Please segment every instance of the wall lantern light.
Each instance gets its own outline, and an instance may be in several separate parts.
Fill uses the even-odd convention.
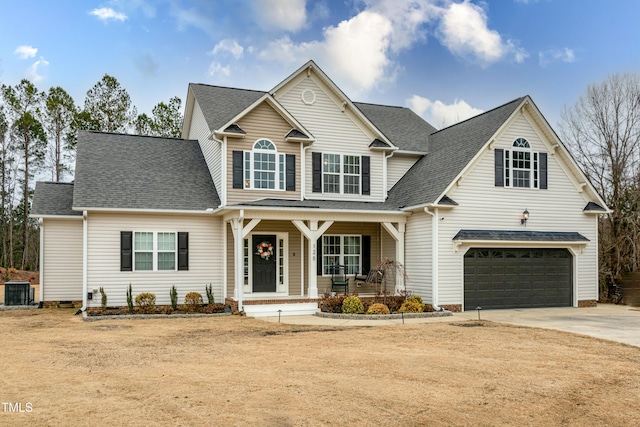
[[[526,228],[526,224],[529,218],[529,212],[525,207],[525,209],[521,215],[521,225],[524,225]]]

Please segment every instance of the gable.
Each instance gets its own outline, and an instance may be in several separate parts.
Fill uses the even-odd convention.
[[[354,114],[318,77],[312,73],[308,76],[304,74],[291,82],[289,86],[281,89],[274,95],[279,103],[309,130],[315,136],[314,150],[338,150],[342,152],[369,152],[369,146],[375,138],[381,137],[371,130],[360,120]]]

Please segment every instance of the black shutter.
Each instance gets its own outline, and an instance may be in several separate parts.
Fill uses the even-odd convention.
[[[539,189],[548,189],[547,168],[547,153],[539,153]]]
[[[362,236],[362,275],[368,275],[371,268],[371,236]]]
[[[188,232],[178,232],[178,270],[189,270],[188,254],[189,256],[188,243]]]
[[[495,149],[495,186],[504,187],[504,149]]]
[[[295,162],[296,156],[293,154],[286,154],[286,191],[296,191],[295,179],[296,181],[296,173]]]
[[[232,151],[232,160],[233,188],[237,188],[241,189],[244,188],[243,183],[243,151]]]
[[[322,263],[322,237],[317,240],[316,250],[317,268],[317,274],[318,276],[322,276],[323,272]]]
[[[130,231],[121,231],[121,271],[132,271],[132,262],[133,258],[132,245],[132,237],[133,233]]]
[[[322,154],[318,152],[312,152],[312,192],[322,192]]]
[[[362,156],[362,195],[370,195],[370,156]]]

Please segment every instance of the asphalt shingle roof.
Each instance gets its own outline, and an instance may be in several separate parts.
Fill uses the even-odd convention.
[[[581,241],[588,242],[589,240],[581,234],[577,232],[552,232],[530,231],[514,231],[492,230],[460,230],[452,240],[480,240],[503,241],[527,241],[550,242],[577,242]]]
[[[37,182],[36,184],[33,202],[31,210],[31,215],[38,216],[50,215],[71,216],[81,216],[83,212],[73,211],[72,208],[74,185],[73,183]]]
[[[197,141],[177,139],[83,131],[79,133],[73,201],[73,207],[80,208],[156,209],[163,210],[202,210],[219,207],[220,201],[203,155]]]
[[[386,202],[398,207],[415,206],[433,203],[495,133],[521,103],[525,97],[521,97],[503,105],[474,117],[431,134],[428,138],[428,154],[420,159],[396,184],[390,191]]]
[[[374,124],[391,142],[402,150],[410,151],[427,152],[427,137],[438,130],[406,107],[389,106],[356,102],[355,104],[370,122]]]
[[[222,126],[231,120],[260,98],[267,93],[262,91],[249,90],[191,83],[189,88],[192,90],[208,124],[210,131],[218,130]]]

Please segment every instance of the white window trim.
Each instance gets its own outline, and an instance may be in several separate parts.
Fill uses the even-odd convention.
[[[322,179],[321,186],[323,194],[334,194],[355,196],[362,195],[362,155],[354,154],[345,154],[326,152],[321,153],[322,168],[321,175]],[[340,173],[325,172],[324,167],[325,167],[324,160],[324,155],[335,155],[339,156],[340,162]],[[350,156],[359,158],[359,167],[360,171],[358,175],[345,172],[344,161],[345,156]],[[359,176],[359,189],[358,193],[346,193],[344,190],[345,180],[345,176]],[[339,192],[325,192],[325,174],[330,175],[339,175]]]
[[[268,138],[259,138],[254,143],[251,150],[247,150],[243,151],[243,188],[245,189],[267,191],[285,191],[286,187],[286,154],[278,152],[276,144]],[[255,181],[254,177],[255,167],[255,153],[273,154],[275,155],[274,188],[258,188],[254,186]],[[274,146],[275,150],[270,150],[255,148],[256,144],[263,140],[268,141]],[[246,168],[247,154],[249,157],[249,169]]]
[[[514,139],[510,148],[504,149],[503,170],[504,187],[507,188],[532,190],[538,190],[540,184],[539,176],[540,172],[539,157],[539,152],[533,150],[529,141],[523,137],[519,137]],[[517,152],[527,152],[531,154],[530,161],[530,168],[526,169],[521,168],[513,169],[513,155]],[[514,186],[514,170],[529,170],[529,186],[525,187],[518,186]],[[517,147],[513,145],[518,139],[523,139],[529,144],[529,148]]]
[[[141,273],[148,272],[168,272],[177,271],[178,267],[178,231],[162,231],[138,230],[133,232],[132,239],[133,254],[132,263],[132,271]],[[174,251],[174,269],[170,270],[166,269],[158,270],[158,255],[160,252],[164,253],[172,251],[160,250],[158,248],[158,233],[163,234],[174,234],[175,249]],[[137,233],[152,233],[153,237],[153,249],[151,250],[137,251],[135,245],[135,237]],[[136,253],[138,252],[152,253],[152,270],[136,270]]]
[[[344,260],[345,253],[344,252],[344,237],[358,237],[360,241],[360,251],[358,255],[359,259],[358,272],[362,271],[362,255],[363,250],[362,246],[363,242],[362,235],[356,234],[324,234],[322,237],[322,253],[320,254],[322,261],[322,267],[323,277],[331,277],[331,273],[325,273],[325,255],[324,251],[326,247],[324,237],[340,237],[340,251],[339,257],[340,261],[337,265],[345,265]],[[355,275],[351,273],[345,273],[348,275]]]

